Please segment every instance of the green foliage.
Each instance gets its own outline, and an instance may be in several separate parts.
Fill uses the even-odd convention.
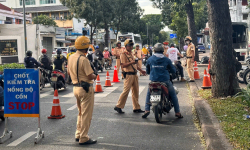
[[[53,26],[57,27],[57,25],[55,21],[51,18],[45,15],[42,15],[38,16],[34,18],[33,19],[34,24],[39,24]]]
[[[240,99],[247,104],[250,109],[250,84],[248,84],[246,89],[242,89],[241,92],[237,93],[234,98],[236,99]]]
[[[199,95],[203,98],[207,100],[211,107],[214,113],[217,117],[223,130],[230,142],[234,147],[236,149],[242,149],[246,150],[250,148],[250,127],[249,129],[250,120],[244,120],[243,115],[245,114],[249,114],[249,107],[240,99],[234,98],[218,99],[212,98],[212,95],[211,90],[199,90]]]
[[[0,72],[3,72],[5,68],[6,69],[20,69],[25,68],[24,64],[10,63],[12,64],[8,64],[0,65]]]

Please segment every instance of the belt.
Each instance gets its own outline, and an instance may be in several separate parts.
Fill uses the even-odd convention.
[[[73,84],[74,87],[82,87],[81,84],[77,83],[78,84]],[[93,84],[90,84],[90,87],[93,87]]]
[[[192,58],[192,56],[190,57],[186,57],[190,59],[191,58]]]
[[[136,72],[126,72],[127,75],[136,75],[138,73]]]

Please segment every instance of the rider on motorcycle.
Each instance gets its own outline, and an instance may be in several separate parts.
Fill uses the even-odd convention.
[[[112,63],[112,61],[110,57],[110,52],[107,50],[109,50],[108,47],[105,47],[103,54],[104,58],[104,59],[109,61],[109,67]]]
[[[161,43],[157,43],[154,47],[155,53],[152,57],[149,58],[147,62],[146,69],[147,74],[150,74],[150,80],[153,82],[162,82],[166,84],[169,92],[170,97],[171,97],[175,112],[175,116],[179,118],[183,118],[183,117],[180,112],[178,100],[175,90],[170,80],[170,75],[168,71],[168,68],[172,74],[176,72],[176,69],[172,64],[171,60],[166,57],[163,55],[164,49],[162,44]],[[148,89],[145,106],[145,112],[142,118],[146,118],[150,113],[150,90]]]
[[[182,58],[184,57],[182,56],[177,48],[176,49],[174,44],[171,44],[170,47],[167,52],[166,55],[172,62],[173,63],[179,68],[181,77],[181,82],[185,82],[186,80],[184,78],[183,68],[178,60],[178,56]]]
[[[28,68],[34,68],[39,67],[43,64],[40,64],[37,60],[32,57],[32,51],[28,50],[26,53],[26,57],[24,59],[25,67]]]
[[[95,56],[100,58],[98,59],[101,63],[101,66],[105,65],[104,64],[104,58],[103,53],[99,50],[99,46],[96,46]]]
[[[43,65],[43,68],[48,70],[52,71],[52,66],[51,68],[52,63],[51,60],[47,55],[47,50],[46,49],[42,49],[41,53],[42,51],[42,54],[39,58],[39,63],[40,61]]]
[[[53,70],[59,70],[63,72],[64,70],[66,60],[67,61],[66,57],[61,54],[62,52],[62,50],[61,49],[57,49],[57,54],[58,55],[54,56],[53,66]]]

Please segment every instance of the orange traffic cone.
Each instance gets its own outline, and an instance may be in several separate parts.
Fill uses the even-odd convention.
[[[114,69],[113,80],[112,82],[120,82],[118,78],[117,67],[115,65]]]
[[[60,104],[59,98],[58,96],[58,92],[56,89],[54,92],[53,104],[51,114],[52,115],[48,116],[48,119],[61,119],[65,117],[65,115],[62,115]]]
[[[212,86],[211,78],[209,72],[210,67],[210,63],[209,61],[208,69],[208,73],[207,74],[209,78],[209,80]]]
[[[197,63],[195,60],[194,71],[194,79],[200,79],[198,68]]]
[[[103,92],[101,84],[99,75],[97,75],[96,85],[95,89],[95,93],[98,93]]]
[[[200,88],[205,89],[210,89],[211,87],[212,86],[210,81],[208,77],[206,69],[204,71],[203,86]]]
[[[107,70],[106,80],[104,88],[105,87],[112,87],[110,79],[109,72]]]

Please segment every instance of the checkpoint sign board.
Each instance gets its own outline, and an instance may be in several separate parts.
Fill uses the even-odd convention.
[[[4,111],[4,117],[39,117],[39,97],[40,93],[39,84],[39,69],[4,69],[4,106],[5,104]]]

